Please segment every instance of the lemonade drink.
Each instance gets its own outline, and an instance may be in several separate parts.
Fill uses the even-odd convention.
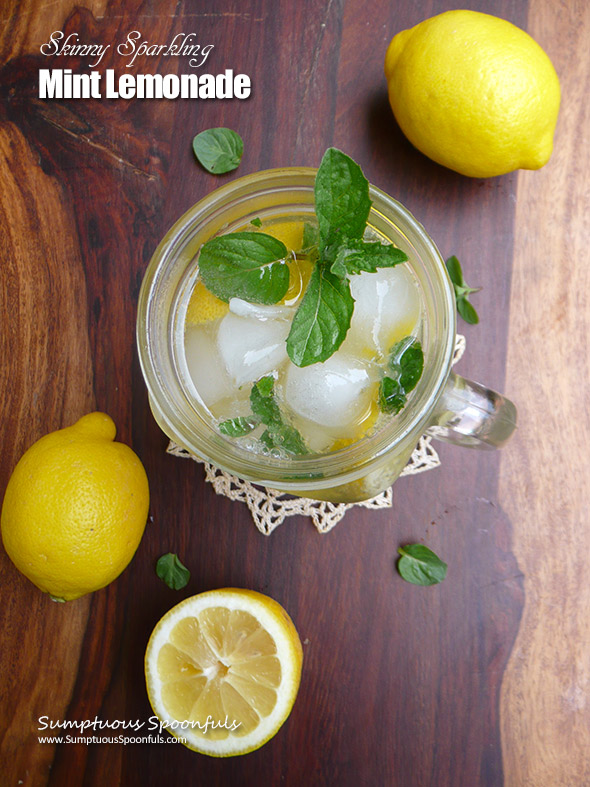
[[[183,340],[187,389],[205,409],[220,432],[250,451],[286,458],[293,454],[320,454],[338,451],[372,434],[396,416],[380,407],[381,383],[388,374],[391,350],[402,340],[412,337],[420,344],[423,340],[423,308],[419,283],[409,262],[351,276],[350,288],[354,302],[354,309],[345,340],[327,360],[301,367],[293,363],[287,352],[287,340],[294,317],[301,303],[315,263],[305,238],[317,235],[317,222],[307,214],[268,218],[239,228],[250,232],[267,234],[283,242],[287,250],[285,262],[289,269],[289,286],[280,303],[269,305],[251,303],[239,298],[230,298],[227,303],[215,297],[198,276],[185,306]],[[251,397],[253,386],[268,376],[272,378],[274,398],[284,423],[296,430],[303,442],[284,447],[278,440],[270,444],[262,438],[268,426],[253,417]],[[370,227],[364,232],[364,240],[389,242]],[[232,431],[227,427],[238,419],[244,428]]]

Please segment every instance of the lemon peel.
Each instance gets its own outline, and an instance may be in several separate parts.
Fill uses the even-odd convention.
[[[7,553],[17,568],[37,586],[57,601],[72,600],[107,585],[121,573],[131,560],[143,535],[149,506],[149,488],[144,468],[136,454],[126,445],[114,441],[116,426],[107,414],[96,412],[84,416],[73,425],[46,435],[33,444],[22,456],[10,477],[2,507],[1,520],[2,539]]]
[[[559,79],[549,58],[539,44],[524,31],[507,21],[491,15],[467,10],[453,10],[434,16],[394,36],[388,48],[385,60],[385,70],[391,107],[401,129],[412,144],[432,160],[462,174],[473,177],[491,177],[519,169],[538,169],[546,164],[551,155],[560,102]]]

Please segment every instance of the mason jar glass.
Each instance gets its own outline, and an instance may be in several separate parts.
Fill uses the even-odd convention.
[[[470,447],[497,448],[509,438],[516,425],[516,408],[500,394],[450,372],[455,343],[456,317],[454,293],[442,257],[425,230],[401,204],[375,187],[370,185],[371,208],[368,227],[406,252],[420,288],[423,312],[422,342],[424,353],[424,371],[406,406],[373,434],[335,452],[282,458],[249,451],[218,432],[212,417],[193,394],[184,352],[184,321],[187,305],[198,275],[198,250],[212,236],[241,229],[256,217],[264,221],[287,216],[314,217],[314,168],[285,168],[257,172],[224,185],[190,208],[169,230],[154,253],[143,280],[138,303],[137,336],[139,356],[153,414],[163,431],[175,442],[203,460],[245,480],[291,494],[335,502],[353,502],[368,499],[389,487],[402,471],[421,435],[428,431],[438,438]]]

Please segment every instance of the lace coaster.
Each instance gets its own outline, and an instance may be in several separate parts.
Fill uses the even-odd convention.
[[[174,456],[191,459],[205,466],[205,480],[212,485],[216,493],[232,500],[245,503],[250,511],[255,525],[262,534],[268,535],[288,517],[298,515],[309,516],[319,533],[325,533],[331,530],[344,516],[349,509],[356,506],[372,509],[392,508],[392,489],[390,488],[369,500],[350,504],[321,501],[304,498],[292,497],[283,492],[255,485],[230,474],[201,459],[175,443],[171,440],[166,452]],[[399,476],[412,475],[433,469],[441,464],[438,454],[432,446],[430,436],[422,435],[407,465]],[[465,337],[457,334],[453,360],[454,365],[463,355],[466,346]]]

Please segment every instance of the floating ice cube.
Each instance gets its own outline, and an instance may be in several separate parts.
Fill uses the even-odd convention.
[[[286,306],[254,304],[238,298],[232,298],[229,302],[229,308],[232,313],[241,317],[253,317],[260,320],[279,319],[292,319],[295,310]]]
[[[196,388],[205,405],[209,408],[218,401],[229,396],[232,392],[233,385],[225,368],[219,361],[219,355],[214,337],[207,328],[199,326],[190,326],[185,333],[185,356],[189,372]]]
[[[253,382],[277,369],[287,359],[286,339],[290,329],[290,322],[286,320],[261,320],[251,317],[240,317],[230,313],[221,320],[218,331],[218,346],[221,359],[234,383],[238,386]]]
[[[290,364],[285,377],[284,394],[286,404],[298,415],[315,423],[327,427],[340,427],[343,433],[357,422],[368,408],[375,388],[368,366],[339,351],[323,363],[318,363],[302,368]]]
[[[352,295],[355,300],[354,310],[349,331],[342,349],[354,354],[360,353],[363,358],[377,351],[378,355],[385,356],[393,345],[402,338],[412,333],[418,321],[420,313],[420,300],[418,287],[407,267],[402,264],[392,268],[383,268],[374,273],[365,272],[350,277]]]

